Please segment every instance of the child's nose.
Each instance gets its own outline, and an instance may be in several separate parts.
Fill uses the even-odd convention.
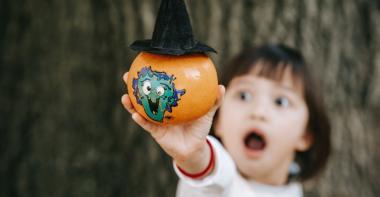
[[[252,119],[260,120],[262,121],[266,121],[268,118],[269,111],[267,105],[264,101],[257,101],[252,103],[251,111],[250,115]]]

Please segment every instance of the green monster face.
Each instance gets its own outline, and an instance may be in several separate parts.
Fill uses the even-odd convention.
[[[139,73],[138,71],[138,79],[134,78],[132,86],[134,91],[133,93],[135,96],[138,103],[143,106],[146,113],[150,118],[154,120],[162,123],[164,118],[170,118],[170,116],[164,116],[166,111],[172,112],[172,107],[178,106],[179,97],[185,94],[185,90],[176,90],[173,82],[176,78],[172,75],[168,75],[164,72],[152,71],[150,67],[143,67]]]

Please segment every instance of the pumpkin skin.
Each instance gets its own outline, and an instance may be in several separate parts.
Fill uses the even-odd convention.
[[[215,103],[217,97],[218,87],[217,75],[214,64],[209,57],[205,54],[200,53],[177,56],[156,54],[144,52],[140,52],[134,60],[129,70],[127,86],[130,99],[136,111],[146,119],[154,123],[163,124],[177,124],[197,119],[207,113]]]

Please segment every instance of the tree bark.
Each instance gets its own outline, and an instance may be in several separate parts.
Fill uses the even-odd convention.
[[[83,1],[3,0],[0,4],[0,143],[0,196],[57,196],[174,196],[177,179],[172,170],[170,158],[164,154],[147,133],[137,126],[120,104],[120,96],[127,91],[121,79],[123,73],[127,71],[136,53],[127,48],[134,40],[151,38],[160,1],[150,0],[103,0]],[[380,104],[380,22],[380,1],[360,0],[314,0],[264,1],[242,0],[186,0],[196,38],[217,49],[218,55],[211,55],[218,69],[222,69],[225,61],[245,47],[270,42],[281,42],[299,49],[303,52],[314,73],[321,78],[329,114],[333,124],[333,154],[326,171],[319,180],[305,184],[305,196],[375,196],[380,193],[380,154],[376,146],[380,138],[379,128]]]

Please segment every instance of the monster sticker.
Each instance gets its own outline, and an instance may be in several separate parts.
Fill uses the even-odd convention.
[[[169,75],[164,72],[160,72],[151,70],[151,67],[143,67],[138,73],[138,78],[133,78],[133,82],[132,86],[134,91],[133,93],[136,98],[138,104],[142,105],[147,115],[152,119],[159,122],[163,122],[164,117],[167,118],[171,118],[168,116],[164,116],[166,111],[168,112],[172,112],[172,107],[176,107],[178,105],[179,97],[185,94],[186,89],[180,90],[176,90],[174,82],[175,78],[173,75]]]

